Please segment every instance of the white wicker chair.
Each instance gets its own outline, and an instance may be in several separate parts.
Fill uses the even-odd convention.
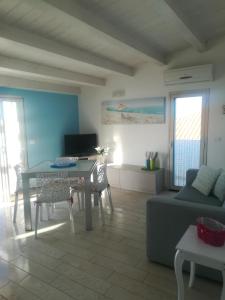
[[[19,193],[23,191],[22,188],[22,181],[21,174],[23,169],[24,169],[22,165],[21,164],[17,164],[17,166],[16,164],[14,168],[16,175],[16,184],[15,197],[14,212],[13,219],[13,223],[16,223],[17,214],[18,206],[18,201]]]
[[[14,168],[16,175],[16,182],[15,199],[14,210],[13,219],[13,223],[16,223],[17,216],[18,204],[19,193],[23,193],[22,180],[21,172],[22,173],[24,169],[24,166],[22,164],[18,164],[14,166]],[[31,194],[35,194],[36,192],[36,181],[33,181],[33,185],[32,183],[29,191]]]
[[[73,231],[75,230],[74,227],[74,221],[72,209],[73,202],[71,196],[71,184],[67,173],[65,172],[59,173],[61,172],[56,172],[50,174],[44,173],[40,173],[38,177],[41,186],[39,190],[39,194],[37,195],[37,199],[35,202],[36,206],[35,229],[35,238],[37,238],[37,233],[39,217],[39,207],[43,204],[48,204],[46,205],[54,204],[60,202],[67,201],[69,205],[69,211],[70,219],[72,223]]]
[[[58,157],[55,161],[55,162],[60,163],[66,163],[70,162],[72,163],[76,163],[78,159],[78,157],[71,157],[68,156],[64,157]],[[81,183],[82,179],[83,178],[75,177],[70,177],[70,182],[71,186],[75,186]],[[77,192],[77,199],[79,211],[81,208],[81,202],[79,192]],[[75,203],[75,200],[73,196],[73,200]],[[54,206],[56,205],[52,206],[52,207],[56,207]]]
[[[104,224],[105,222],[103,209],[102,200],[102,191],[107,190],[110,208],[111,208],[111,212],[114,210],[113,206],[111,194],[110,184],[108,183],[107,172],[107,166],[104,164],[97,166],[97,178],[96,182],[89,182],[87,187],[84,182],[85,181],[81,181],[78,185],[72,186],[72,195],[74,195],[74,193],[78,193],[78,201],[80,201],[79,193],[81,193],[82,199],[82,207],[84,207],[84,196],[85,188],[87,188],[90,190],[91,194],[97,195],[99,206],[100,204],[101,215],[103,223]]]

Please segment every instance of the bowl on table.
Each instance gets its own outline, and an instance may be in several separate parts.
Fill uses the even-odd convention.
[[[203,217],[199,217],[197,220],[197,231],[198,237],[202,240],[207,244],[218,247],[223,246],[225,242],[225,225],[211,218]]]
[[[51,167],[56,168],[62,168],[71,167],[76,165],[76,160],[78,159],[67,157],[63,157],[61,158],[57,158],[53,164],[51,164]]]

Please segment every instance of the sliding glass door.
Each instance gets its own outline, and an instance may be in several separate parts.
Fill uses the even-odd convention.
[[[0,96],[0,202],[9,200],[11,195],[14,193],[16,185],[16,177],[14,169],[14,166],[19,163],[26,165],[27,159],[26,143],[24,126],[23,105],[23,100],[19,98],[14,97]]]
[[[171,123],[170,146],[170,183],[172,188],[178,189],[185,185],[186,177],[186,171],[191,168],[199,168],[201,164],[206,163],[207,149],[207,134],[208,112],[208,91],[192,91],[194,92],[177,93],[171,95]]]

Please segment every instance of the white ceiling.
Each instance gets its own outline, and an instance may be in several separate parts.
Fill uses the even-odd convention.
[[[119,73],[128,76],[132,76],[138,66],[146,62],[163,64],[170,53],[190,47],[194,47],[196,51],[205,49],[206,41],[225,35],[225,0],[219,0],[104,0],[0,0],[0,55],[19,60],[15,68],[11,62],[11,66],[0,65],[0,74],[4,74],[6,66],[8,75],[25,78],[42,80],[75,86],[84,84],[99,85],[104,85],[104,79],[113,73]],[[44,74],[35,74],[36,65],[33,66],[33,72],[27,69],[26,61],[31,63],[52,67],[52,73],[59,74],[55,77]],[[71,80],[65,79],[59,69],[70,71]],[[78,73],[89,75],[85,80]]]
[[[166,53],[179,50],[189,46],[180,36],[180,34],[173,19],[173,15],[169,15],[163,1],[157,0],[152,0],[148,1],[142,0],[122,0],[124,1],[116,0],[105,1],[103,0],[95,0],[91,1],[87,0],[79,0],[79,3],[84,5],[87,9],[90,8],[102,17],[111,21],[115,26],[127,28],[127,31],[131,32],[135,36],[140,36],[141,38],[149,43],[154,44],[159,51]]]
[[[193,26],[206,41],[212,39],[220,37],[225,35],[225,0],[187,0],[189,1],[183,0],[172,0],[178,6],[179,6],[193,25]]]

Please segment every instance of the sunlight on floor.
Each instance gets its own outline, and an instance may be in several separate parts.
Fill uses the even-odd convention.
[[[65,225],[67,223],[65,222],[63,223],[57,224],[55,225],[40,229],[38,231],[39,235],[41,233],[44,233],[55,230],[56,229]],[[29,232],[27,232],[16,236],[12,239],[17,240],[27,238],[35,235],[35,232],[33,231]]]

